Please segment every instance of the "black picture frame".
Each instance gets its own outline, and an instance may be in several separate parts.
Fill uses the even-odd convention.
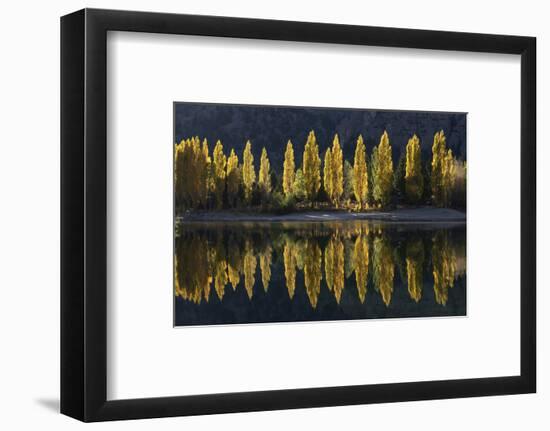
[[[526,37],[341,25],[238,18],[84,9],[61,18],[61,413],[85,421],[98,421],[314,407],[528,393],[536,392],[536,38]],[[324,43],[521,55],[521,311],[521,375],[484,378],[313,388],[118,400],[107,401],[107,129],[107,31],[122,31]]]

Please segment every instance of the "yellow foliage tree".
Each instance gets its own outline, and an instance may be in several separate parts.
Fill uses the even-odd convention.
[[[446,148],[446,138],[442,130],[434,134],[434,141],[432,147],[432,169],[431,176],[432,198],[436,206],[445,207],[450,205],[453,189],[455,184],[456,172],[456,161],[451,150]]]
[[[331,199],[334,205],[338,207],[340,200],[344,190],[344,182],[343,159],[343,152],[339,142],[338,134],[335,134],[332,147],[331,154],[332,169],[331,170],[333,178],[332,183],[332,192]]]
[[[444,202],[445,206],[449,206],[451,204],[453,192],[455,187],[456,171],[456,167],[457,163],[454,157],[451,149],[448,149],[444,159],[443,166],[443,179],[444,193]]]
[[[227,191],[228,201],[231,206],[236,206],[237,198],[238,200],[239,187],[241,180],[241,174],[239,166],[239,162],[238,157],[233,149],[231,149],[230,155],[227,160],[227,172],[226,170]]]
[[[294,153],[293,146],[291,140],[288,140],[285,152],[284,164],[283,169],[283,192],[287,198],[294,194],[295,170],[295,166]]]
[[[183,140],[175,146],[175,182],[176,204],[179,208],[192,208],[205,207],[208,194],[208,176],[210,159],[208,156],[208,145],[205,139],[202,149],[201,148],[199,137],[194,137]]]
[[[198,175],[199,173],[199,197],[201,207],[206,207],[207,202],[208,198],[208,194],[211,189],[211,160],[209,154],[208,140],[205,138],[202,144],[202,153],[199,158],[200,165]]]
[[[366,149],[362,135],[359,135],[356,144],[353,169],[353,189],[356,200],[359,204],[359,208],[362,209],[366,206],[368,194],[368,175],[366,159]]]
[[[405,190],[408,201],[412,203],[418,203],[423,194],[424,186],[423,176],[421,166],[421,157],[420,140],[415,133],[408,141],[406,148],[405,184]]]
[[[214,193],[217,207],[221,208],[223,201],[223,196],[225,189],[226,167],[226,157],[223,151],[223,146],[220,140],[218,140],[214,149],[213,156],[213,166],[214,188]]]
[[[323,180],[323,186],[326,194],[329,200],[330,200],[333,194],[333,181],[332,166],[333,168],[332,161],[332,155],[331,148],[327,148],[324,159]]]
[[[252,196],[253,187],[255,182],[256,178],[254,167],[254,158],[251,149],[251,142],[248,140],[245,146],[243,157],[242,177],[243,183],[244,193],[246,202],[249,203]]]
[[[176,143],[174,147],[174,183],[175,203],[177,208],[183,207],[186,205],[184,193],[184,177],[183,173],[184,165],[184,152],[186,143],[184,139],[180,143]]]
[[[302,170],[304,178],[304,182],[306,198],[313,206],[314,199],[315,199],[320,188],[321,179],[320,174],[320,169],[321,161],[319,155],[319,149],[314,132],[310,131],[304,150],[303,161],[303,166]]]
[[[390,202],[393,185],[393,169],[392,150],[387,132],[386,130],[382,135],[376,151],[376,158],[377,162],[375,166],[373,166],[374,172],[374,187],[373,191],[374,199],[379,202],[382,206],[386,206]]]
[[[265,195],[269,194],[271,191],[271,183],[270,168],[270,164],[266,149],[264,147],[261,154],[259,176],[258,184]]]

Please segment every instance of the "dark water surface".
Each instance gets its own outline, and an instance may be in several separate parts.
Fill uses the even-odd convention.
[[[243,323],[309,321],[436,316],[466,316],[466,223],[382,223],[370,221],[344,221],[340,222],[286,222],[184,223],[179,226],[175,242],[175,326]]]

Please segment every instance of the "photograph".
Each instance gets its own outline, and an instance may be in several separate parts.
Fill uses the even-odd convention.
[[[326,321],[365,319],[467,316],[467,192],[467,113],[369,109],[174,102],[173,184],[174,198],[174,326]]]

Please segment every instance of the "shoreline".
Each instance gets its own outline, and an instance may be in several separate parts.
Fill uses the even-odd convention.
[[[253,213],[226,211],[211,212],[205,211],[190,212],[186,214],[175,216],[175,222],[318,222],[368,220],[382,222],[417,223],[439,223],[443,222],[466,223],[466,213],[461,211],[447,208],[419,207],[421,208],[402,208],[384,211],[352,212],[332,210],[325,211],[321,210],[314,210],[280,215],[265,213]]]

